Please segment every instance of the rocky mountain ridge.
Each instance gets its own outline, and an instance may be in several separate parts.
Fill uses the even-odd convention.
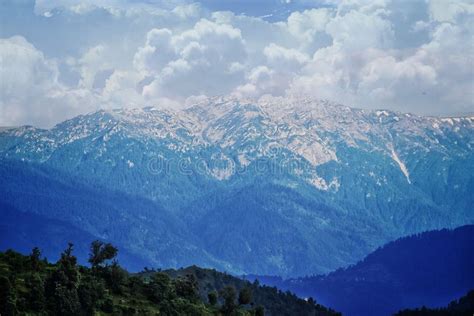
[[[217,96],[182,109],[162,109],[154,108],[104,110],[76,117],[47,130],[27,126],[0,131],[0,159],[5,162],[18,161],[63,173],[91,187],[102,187],[151,200],[182,219],[192,232],[202,236],[199,247],[226,263],[228,271],[264,274],[299,275],[328,271],[354,262],[385,242],[411,233],[472,223],[474,219],[473,205],[474,179],[474,117],[446,118],[424,117],[381,110],[377,111],[357,109],[325,101],[302,98],[263,98],[257,101]]]

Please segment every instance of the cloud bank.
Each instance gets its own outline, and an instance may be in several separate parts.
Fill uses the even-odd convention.
[[[445,115],[474,111],[474,48],[473,27],[474,5],[471,1],[370,1],[356,0],[315,2],[313,9],[303,9],[288,13],[286,17],[276,20],[228,11],[214,11],[203,4],[182,1],[130,2],[124,0],[84,1],[64,0],[38,1],[30,5],[4,4],[5,28],[0,34],[0,126],[27,124],[48,127],[68,117],[102,108],[148,106],[182,106],[202,97],[223,94],[258,98],[266,95],[305,94],[363,108],[384,108],[430,115]],[[22,18],[11,19],[12,12],[26,12]]]

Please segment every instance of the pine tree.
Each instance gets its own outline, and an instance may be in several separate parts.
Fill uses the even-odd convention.
[[[208,301],[211,306],[213,306],[217,304],[217,301],[218,295],[216,291],[212,291],[208,293]]]
[[[41,252],[39,248],[38,247],[34,247],[29,257],[30,265],[33,271],[38,271],[40,268],[42,263],[41,260]]]
[[[78,294],[79,298],[82,308],[86,313],[88,315],[93,315],[94,311],[97,306],[98,301],[104,298],[105,287],[103,283],[100,279],[98,279],[93,275],[89,274],[81,277],[81,282],[78,288]]]
[[[110,266],[105,268],[105,275],[108,283],[114,293],[119,294],[123,293],[123,288],[127,280],[128,276],[127,272],[122,268],[120,266],[116,260],[114,260]]]
[[[16,305],[16,298],[14,289],[11,284],[10,280],[6,277],[2,276],[0,279],[0,315],[5,316],[13,316],[17,314]]]
[[[192,274],[188,274],[184,277],[181,277],[176,279],[175,284],[175,288],[176,294],[180,297],[186,298],[187,299],[191,301],[195,301],[199,299],[198,292],[198,286],[197,281],[194,275]]]
[[[159,272],[153,274],[148,285],[147,286],[146,291],[148,298],[152,301],[156,303],[160,303],[166,300],[171,300],[175,295],[172,286],[170,277],[163,273]]]
[[[263,316],[265,315],[265,311],[263,306],[258,306],[255,310],[255,316]]]
[[[224,315],[233,315],[234,312],[236,308],[236,302],[235,304],[236,296],[236,291],[234,287],[232,286],[224,286],[226,287],[222,288],[219,294],[221,298],[225,301],[222,307],[222,311]]]
[[[45,293],[48,298],[48,307],[52,315],[76,315],[80,313],[81,307],[77,290],[78,287],[79,275],[77,267],[77,258],[72,255],[73,248],[73,244],[69,243],[67,248],[61,255],[61,257],[57,264],[58,268],[53,272],[46,282]]]
[[[252,292],[250,288],[248,287],[244,287],[239,291],[239,295],[238,300],[240,305],[245,305],[250,304],[250,303],[252,299]]]
[[[44,310],[46,303],[44,284],[43,280],[39,274],[35,272],[35,273],[31,274],[29,278],[26,280],[26,284],[29,289],[27,300],[27,305],[29,309],[36,312],[40,312]]]

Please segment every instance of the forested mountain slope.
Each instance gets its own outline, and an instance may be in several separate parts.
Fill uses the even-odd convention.
[[[432,231],[404,238],[391,242],[370,254],[362,261],[345,269],[340,269],[327,275],[284,280],[280,278],[258,277],[264,283],[278,286],[283,289],[288,289],[303,297],[312,296],[317,297],[321,302],[339,310],[345,315],[389,315],[405,308],[413,308],[421,306],[440,307],[463,295],[474,288],[474,226],[470,225],[451,230]]]
[[[219,96],[183,109],[161,109],[157,107],[100,111],[76,117],[47,130],[27,126],[0,130],[1,199],[22,212],[41,212],[34,207],[40,203],[42,215],[67,222],[99,238],[115,242],[129,252],[139,254],[152,265],[180,267],[194,263],[238,273],[274,274],[288,277],[324,273],[358,261],[384,243],[406,235],[434,229],[450,228],[473,223],[474,185],[474,118],[470,116],[455,118],[424,117],[394,112],[361,110],[324,101],[299,98],[271,98],[254,101]]]

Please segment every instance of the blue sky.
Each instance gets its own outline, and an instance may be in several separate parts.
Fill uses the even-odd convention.
[[[181,0],[162,1],[90,0],[8,0],[0,2],[0,125],[29,124],[46,127],[73,116],[102,108],[154,106],[185,106],[209,96],[226,94],[257,99],[265,95],[303,94],[365,108],[383,108],[426,115],[455,115],[474,111],[474,50],[473,29],[474,1],[448,0],[369,0],[321,0],[289,1],[211,0],[200,2]]]

